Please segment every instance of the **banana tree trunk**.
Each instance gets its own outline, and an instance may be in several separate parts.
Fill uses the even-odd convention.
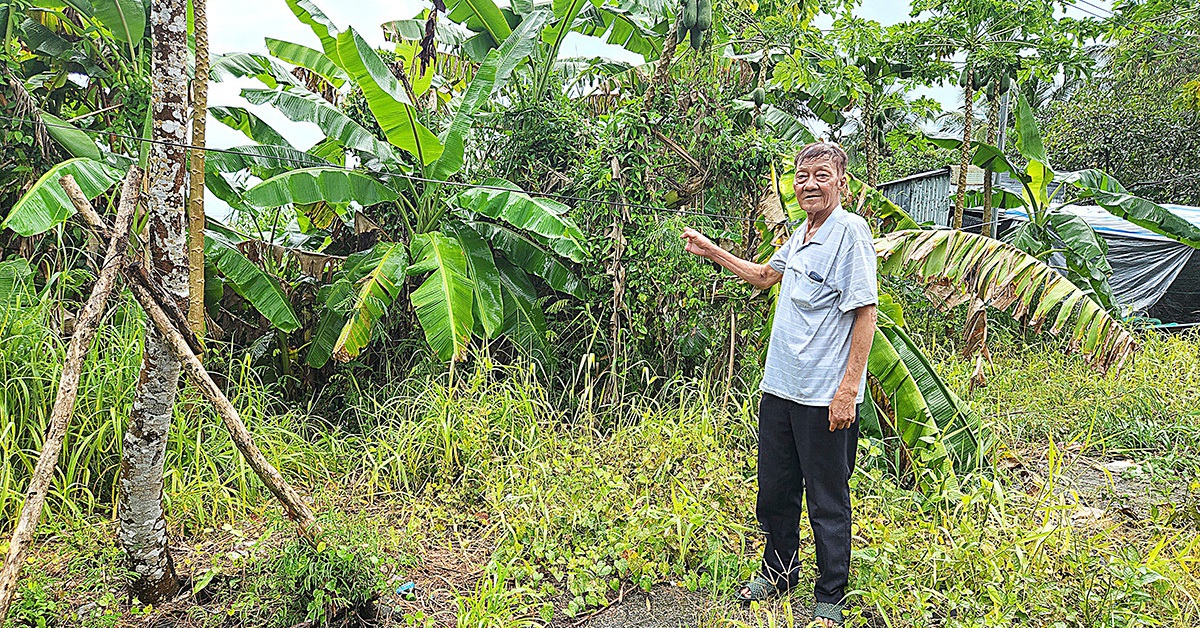
[[[189,305],[187,312],[189,325],[194,333],[202,337],[204,333],[204,304],[205,286],[204,239],[205,217],[204,201],[205,179],[205,154],[203,150],[194,150],[191,155],[189,182],[188,213]],[[207,94],[209,78],[209,55],[206,10],[206,0],[193,0],[195,47],[195,73],[192,85],[192,145],[202,147],[206,144]]]
[[[130,594],[143,603],[157,604],[176,595],[181,587],[169,549],[163,506],[163,467],[181,365],[159,332],[147,324],[142,365],[135,398],[123,443],[118,505],[118,540],[126,555],[127,566],[133,574],[129,584]],[[186,311],[188,299],[188,273],[185,214],[186,152],[181,146],[187,141],[186,0],[154,0],[151,5],[153,138],[158,142],[151,146],[149,164],[150,183],[148,198],[149,261],[165,290]]]
[[[988,111],[987,134],[986,142],[995,147],[999,129],[1000,90],[998,81],[987,88],[989,107]],[[984,192],[981,234],[988,237],[993,237],[991,221],[993,217],[993,172],[990,167],[984,170]]]
[[[973,124],[973,117],[972,106],[974,95],[972,84],[974,77],[974,70],[969,64],[966,69],[967,75],[964,88],[964,118],[963,141],[961,148],[960,170],[958,177],[952,228],[961,231],[966,200],[968,173],[971,160]]]
[[[879,173],[879,151],[876,137],[878,130],[875,126],[875,109],[874,96],[873,92],[868,92],[864,99],[864,130],[866,137],[866,145],[865,149],[867,184],[873,188],[877,188]]]

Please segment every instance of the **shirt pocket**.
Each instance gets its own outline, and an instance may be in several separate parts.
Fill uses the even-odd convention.
[[[793,273],[793,279],[789,296],[798,307],[805,310],[821,309],[830,305],[837,299],[837,291],[829,284],[828,275],[828,269],[816,269],[816,265],[801,259],[793,258],[788,267],[789,271]]]

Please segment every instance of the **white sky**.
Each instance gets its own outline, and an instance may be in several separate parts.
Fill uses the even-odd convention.
[[[216,54],[235,52],[266,52],[264,38],[271,37],[319,48],[319,42],[310,29],[294,17],[283,0],[208,0],[208,9],[211,53]],[[381,46],[385,45],[380,25],[390,20],[411,18],[425,6],[432,6],[417,0],[317,0],[320,7],[340,28],[353,27],[369,42]],[[250,106],[238,95],[243,87],[262,87],[257,81],[246,79],[210,85],[210,105],[239,106],[246,107],[283,134],[299,148],[307,148],[321,139],[322,135],[313,123],[292,123],[269,106]],[[621,60],[639,62],[641,57],[593,38],[571,33],[564,45],[561,56],[607,56]],[[905,0],[863,0],[855,14],[877,21],[886,26],[909,19],[909,3]],[[211,147],[224,148],[251,143],[244,135],[210,118],[206,143]],[[916,94],[932,96],[949,109],[959,107],[958,90],[953,87],[932,87],[916,90]],[[1093,7],[1085,3],[1068,10],[1069,16],[1084,17],[1089,12],[1102,15],[1111,8],[1112,0],[1087,0]],[[208,200],[214,215],[220,215],[223,203],[209,195]],[[827,20],[817,25],[828,26]]]

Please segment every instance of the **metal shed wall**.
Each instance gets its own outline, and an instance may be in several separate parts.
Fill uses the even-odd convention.
[[[952,203],[950,197],[951,183],[950,170],[946,170],[922,177],[912,177],[882,185],[879,190],[907,212],[918,223],[930,222],[942,226],[949,226]]]

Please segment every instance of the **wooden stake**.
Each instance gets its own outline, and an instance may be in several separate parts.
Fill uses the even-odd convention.
[[[127,175],[122,190],[115,226],[100,273],[89,298],[77,317],[76,328],[69,343],[57,393],[43,447],[31,478],[21,514],[13,534],[3,568],[0,572],[0,626],[4,622],[16,589],[20,571],[33,538],[64,440],[77,396],[82,370],[91,342],[94,338],[125,256],[129,241],[129,231],[141,190],[142,171],[135,165]],[[75,191],[82,196],[75,185]]]
[[[282,503],[289,518],[298,524],[301,536],[314,543],[320,531],[312,512],[299,494],[266,459],[253,441],[252,437],[236,410],[209,375],[181,330],[190,330],[185,317],[179,313],[173,318],[156,298],[151,287],[144,282],[144,269],[137,262],[127,259],[122,268],[132,293],[173,352],[180,360],[184,373],[216,409],[235,445],[270,492]],[[82,194],[74,194],[78,189],[73,180],[63,179],[63,185],[82,217],[98,235],[105,233],[106,226],[94,211],[85,211],[86,199],[81,203]]]

